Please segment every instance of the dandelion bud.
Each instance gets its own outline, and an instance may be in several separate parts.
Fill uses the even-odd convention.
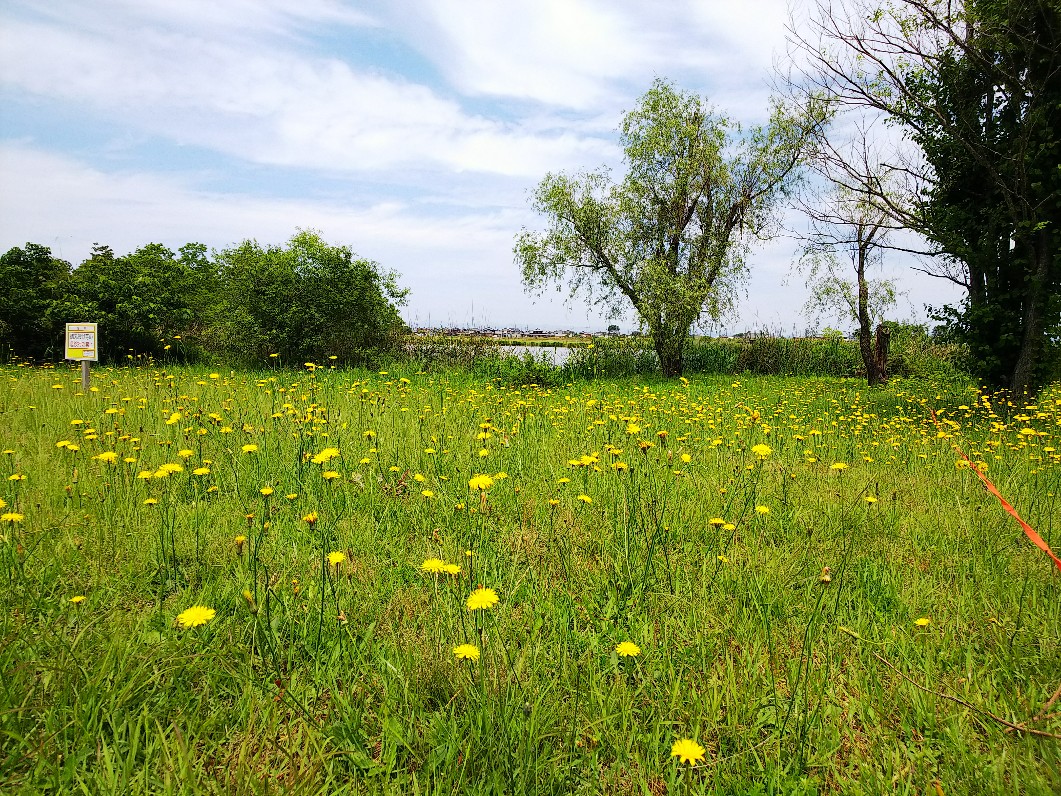
[[[829,584],[831,581],[831,570],[829,566],[824,566],[822,570],[819,580],[821,584]]]

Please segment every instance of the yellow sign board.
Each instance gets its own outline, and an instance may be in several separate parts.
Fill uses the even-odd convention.
[[[98,353],[97,346],[98,336],[96,323],[67,323],[66,327],[65,348],[66,352],[65,359],[84,361],[98,361]]]

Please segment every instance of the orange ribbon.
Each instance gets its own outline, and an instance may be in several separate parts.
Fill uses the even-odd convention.
[[[976,465],[956,444],[952,443],[952,447],[970,466],[982,482],[987,490],[998,499],[1004,509],[1019,523],[1027,537],[1040,549],[1050,557],[1059,570],[1061,570],[1061,560],[1052,550],[1042,537],[1026,522],[1020,517],[1014,508],[1001,494],[995,486]],[[934,411],[930,409],[931,417],[937,428],[941,428]]]

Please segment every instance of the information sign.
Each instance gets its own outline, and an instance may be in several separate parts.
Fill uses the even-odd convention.
[[[66,327],[65,358],[85,362],[98,361],[97,337],[97,323],[67,323]]]

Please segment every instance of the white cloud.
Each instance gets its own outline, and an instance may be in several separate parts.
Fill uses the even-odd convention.
[[[612,92],[607,81],[641,72],[650,61],[654,37],[633,26],[635,21],[613,4],[584,0],[522,0],[500,3],[489,0],[436,0],[424,8],[429,21],[431,45],[426,50],[459,87],[466,93],[516,97],[565,106],[583,108],[597,105]]]
[[[109,115],[128,127],[255,162],[323,170],[374,171],[408,167],[530,176],[555,168],[605,157],[613,148],[609,142],[568,132],[530,133],[514,125],[465,113],[455,101],[440,97],[424,85],[358,72],[338,59],[307,57],[292,50],[243,48],[224,39],[193,36],[172,30],[148,29],[118,37],[11,19],[5,22],[0,61],[0,80],[22,91]]]
[[[180,0],[94,0],[91,4],[72,0],[51,0],[47,5],[30,0],[16,0],[8,4],[13,10],[76,29],[118,37],[157,27],[178,29],[188,34],[246,41],[265,35],[287,40],[318,30],[323,26],[351,28],[378,27],[379,21],[369,13],[351,8],[341,0],[234,0]]]
[[[519,0],[503,3],[486,0],[406,0],[391,11],[390,23],[400,28],[464,93],[526,100],[588,112],[604,110],[617,115],[657,76],[673,78],[684,88],[703,91],[739,117],[749,110],[756,119],[765,114],[766,82],[774,53],[784,42],[785,0],[754,0],[738,4],[705,3],[699,0],[650,4],[633,0]]]

